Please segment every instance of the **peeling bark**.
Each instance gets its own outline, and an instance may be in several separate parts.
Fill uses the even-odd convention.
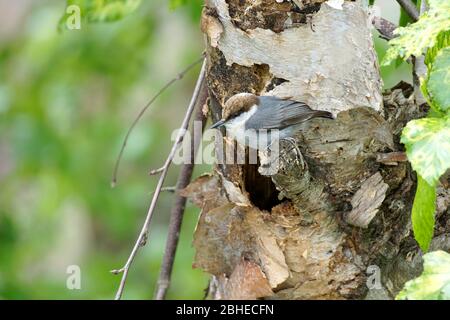
[[[382,154],[403,151],[399,141],[400,131],[408,120],[422,116],[426,112],[415,104],[411,87],[403,83],[382,95],[380,78],[367,15],[359,1],[343,3],[342,8],[319,1],[284,2],[248,0],[242,1],[208,0],[203,13],[202,29],[207,36],[208,85],[211,99],[210,106],[213,121],[220,119],[221,105],[231,96],[240,92],[286,97],[305,102],[315,109],[330,111],[336,116],[336,120],[314,119],[306,123],[295,137],[306,164],[302,164],[289,148],[284,148],[278,164],[278,173],[271,175],[264,171],[264,165],[217,165],[213,173],[199,178],[184,190],[183,194],[191,198],[202,210],[194,236],[195,258],[194,265],[213,275],[214,298],[341,299],[392,298],[406,281],[419,272],[421,255],[411,235],[410,214],[416,181],[407,162],[384,163],[377,161]],[[449,190],[443,185],[439,190],[436,237],[433,241],[432,248],[450,248],[450,242],[446,236],[450,228],[441,217],[449,211]],[[382,288],[367,291],[367,267],[374,264],[381,268]]]
[[[208,9],[204,11],[204,19],[217,19],[223,27],[224,31],[219,40],[217,49],[223,57],[218,65],[214,63],[210,65],[220,69],[211,70],[210,79],[223,83],[223,79],[217,78],[217,74],[225,74],[225,69],[234,69],[235,65],[255,69],[254,74],[258,74],[259,69],[264,68],[263,76],[252,83],[260,83],[254,88],[254,93],[290,97],[302,100],[314,109],[325,110],[335,113],[352,108],[368,106],[378,111],[382,108],[381,83],[366,13],[358,3],[346,2],[342,10],[337,10],[325,4],[321,6],[318,12],[310,14],[308,23],[297,25],[290,21],[283,21],[286,26],[282,32],[276,32],[270,29],[261,28],[266,24],[254,23],[253,19],[264,20],[267,16],[251,15],[241,15],[238,20],[239,24],[230,16],[229,5],[223,0],[209,0]],[[223,90],[213,90],[220,103],[229,97],[230,91],[226,86]],[[286,80],[271,90],[265,89],[274,77]],[[241,1],[240,11],[245,12],[254,7],[253,1]],[[272,12],[283,12],[285,4],[267,1],[272,4],[271,8]],[[244,21],[247,25],[244,30],[239,27]],[[283,16],[287,19],[288,13],[284,12]],[[231,82],[234,78],[230,74]]]

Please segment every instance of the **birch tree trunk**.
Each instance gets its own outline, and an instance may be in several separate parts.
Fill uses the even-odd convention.
[[[411,233],[410,214],[415,188],[415,178],[407,162],[395,160],[395,152],[404,150],[398,139],[402,128],[408,120],[424,115],[425,110],[415,104],[411,87],[404,83],[382,95],[382,86],[367,13],[360,1],[337,1],[309,0],[278,3],[274,0],[208,0],[203,12],[202,27],[207,39],[207,82],[210,93],[210,109],[213,121],[220,119],[221,106],[232,95],[242,92],[286,97],[307,103],[314,109],[331,111],[336,120],[316,119],[307,122],[295,138],[306,162],[303,166],[292,151],[285,150],[279,161],[277,174],[269,175],[261,165],[241,164],[217,165],[213,173],[200,177],[184,191],[202,210],[194,236],[195,257],[194,266],[212,274],[209,293],[211,299],[335,299],[392,298],[406,281],[419,273],[421,255]],[[432,248],[450,248],[448,237],[449,226],[440,223],[439,217],[448,210],[449,198],[448,189],[441,188],[438,204],[438,224]]]

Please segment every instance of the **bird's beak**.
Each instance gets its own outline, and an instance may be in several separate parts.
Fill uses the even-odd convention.
[[[222,119],[220,120],[211,126],[210,129],[213,129],[218,128],[225,124],[226,121]]]

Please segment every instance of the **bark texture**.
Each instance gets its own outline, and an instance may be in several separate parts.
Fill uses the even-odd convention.
[[[194,236],[195,257],[194,266],[213,274],[210,288],[210,299],[241,298],[312,299],[390,298],[399,290],[405,281],[420,272],[420,253],[411,235],[410,213],[415,186],[414,178],[406,162],[379,163],[377,159],[390,152],[403,151],[398,139],[402,128],[408,120],[424,115],[425,110],[415,104],[411,87],[403,83],[382,96],[378,66],[366,11],[359,2],[346,1],[342,5],[321,1],[303,1],[285,2],[249,0],[208,0],[203,13],[202,29],[207,36],[208,84],[210,92],[210,107],[213,120],[220,119],[221,107],[228,97],[240,92],[250,92],[260,95],[273,95],[305,102],[315,109],[330,111],[336,116],[336,120],[315,119],[306,123],[295,138],[306,162],[302,164],[288,147],[282,154],[276,174],[269,174],[265,169],[267,159],[261,155],[261,165],[218,165],[213,173],[201,177],[189,185],[184,191],[202,210]],[[446,236],[450,228],[439,219],[449,209],[449,190],[441,187],[438,201],[438,228],[432,246],[448,250],[450,242]],[[376,265],[380,271],[382,287],[369,291],[366,282],[370,265]]]

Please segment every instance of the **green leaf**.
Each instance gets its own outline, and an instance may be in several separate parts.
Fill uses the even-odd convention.
[[[428,0],[429,10],[422,14],[418,21],[405,27],[399,27],[393,32],[398,36],[389,41],[390,46],[385,55],[382,62],[382,65],[389,65],[398,55],[404,59],[408,58],[411,55],[420,56],[426,49],[434,46],[438,35],[443,31],[446,31],[450,29],[450,1],[446,0]]]
[[[428,68],[431,68],[432,64],[434,61],[437,54],[440,50],[449,46],[450,46],[450,29],[449,31],[441,32],[436,39],[435,45],[427,50],[427,52],[425,58],[425,62]]]
[[[424,262],[424,271],[418,278],[408,281],[405,285],[403,290],[397,295],[396,299],[401,300],[450,300],[450,254],[443,251],[435,251],[426,254],[423,256]]]
[[[410,121],[403,130],[401,138],[401,142],[405,145],[408,158],[411,163],[412,167],[423,179],[427,181],[429,185],[435,185],[440,177],[450,166],[450,116],[440,118],[425,118]]]
[[[79,7],[83,20],[89,22],[110,22],[119,20],[132,13],[138,8],[141,3],[141,0],[67,0],[67,7],[75,5]],[[70,14],[66,13],[61,19],[59,25],[60,28],[64,28],[66,21]]]
[[[436,191],[436,187],[430,185],[418,174],[418,182],[412,210],[412,223],[414,236],[420,247],[425,252],[427,252],[433,236],[435,221],[435,209]]]
[[[432,64],[427,81],[427,91],[429,95],[433,102],[433,105],[438,107],[440,111],[446,112],[450,112],[450,46],[439,51],[436,55]]]
[[[441,117],[442,115],[440,111],[432,102],[430,96],[428,92],[427,85],[427,81],[422,78],[420,78],[420,88],[423,95],[426,100],[426,101],[431,108],[429,111],[428,116],[431,117]]]

